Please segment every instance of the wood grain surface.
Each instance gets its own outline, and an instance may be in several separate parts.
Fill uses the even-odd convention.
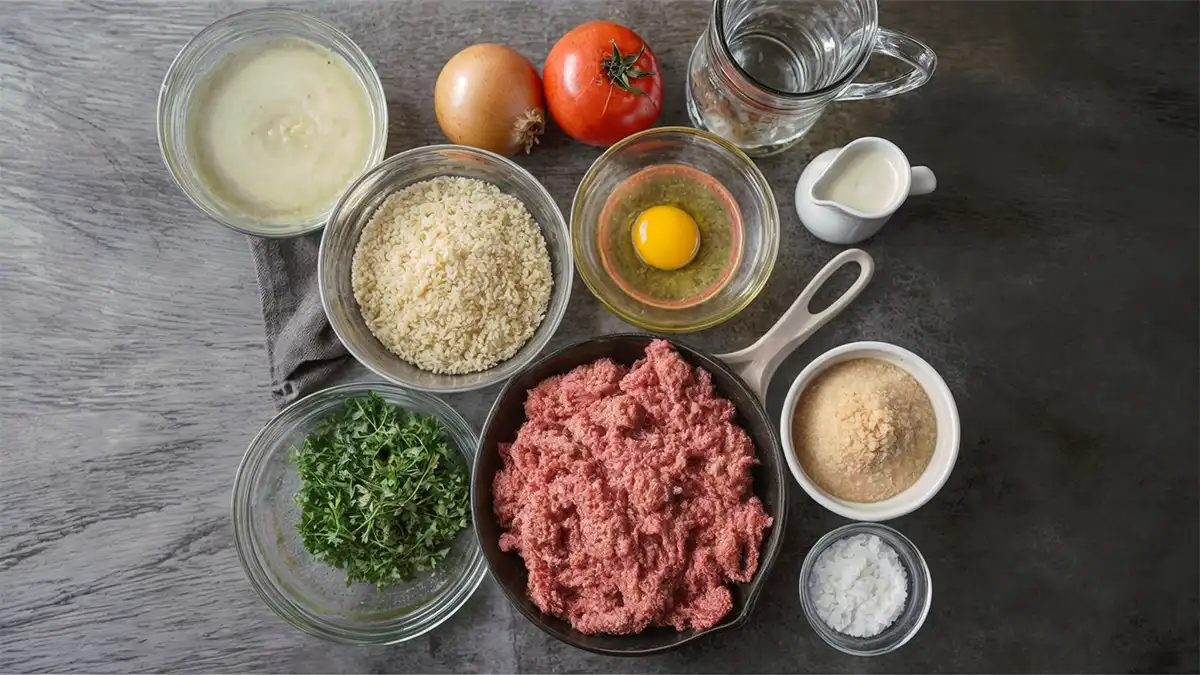
[[[771,388],[767,409],[776,416],[789,381],[820,351],[854,339],[883,339],[914,349],[943,373],[958,400],[963,420],[962,454],[954,476],[934,502],[893,524],[921,546],[933,572],[934,607],[921,635],[897,653],[870,662],[842,656],[819,641],[803,620],[796,597],[797,570],[811,542],[841,522],[795,490],[785,549],[768,593],[747,628],[671,654],[632,661],[596,658],[557,643],[512,613],[490,579],[455,618],[425,637],[395,647],[345,648],[307,637],[275,617],[250,589],[233,549],[229,505],[233,473],[250,438],[272,415],[258,299],[246,238],[206,220],[175,188],[160,159],[154,120],[158,89],[170,60],[195,31],[248,2],[0,2],[0,671],[742,672],[751,671],[1195,671],[1197,667],[1197,249],[1197,5],[1193,3],[890,3],[883,6],[881,22],[927,39],[942,59],[933,83],[900,99],[835,106],[798,149],[760,164],[774,187],[784,221],[783,251],[767,291],[738,319],[688,339],[702,349],[743,347],[768,327],[836,248],[813,240],[794,217],[791,188],[805,162],[817,152],[865,134],[885,135],[939,174],[939,192],[908,204],[867,247],[880,265],[873,285],[850,309],[787,360]],[[657,50],[670,86],[664,121],[684,124],[682,70],[710,7],[701,0],[418,1],[344,0],[294,5],[334,22],[359,42],[379,69],[391,105],[390,152],[441,140],[431,109],[432,83],[443,61],[469,43],[500,40],[540,62],[557,36],[583,20],[603,17],[635,27]],[[545,182],[564,209],[588,164],[599,154],[553,132],[524,164]],[[569,314],[554,345],[623,327],[577,281]],[[495,389],[447,398],[478,428]]]

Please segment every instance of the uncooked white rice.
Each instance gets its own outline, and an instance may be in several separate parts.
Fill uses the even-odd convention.
[[[551,262],[540,229],[524,205],[492,184],[474,179],[444,176],[411,185],[389,196],[379,207],[360,236],[352,263],[352,286],[366,325],[388,350],[421,369],[442,374],[462,374],[484,370],[512,357],[532,336],[544,318],[552,291]]]

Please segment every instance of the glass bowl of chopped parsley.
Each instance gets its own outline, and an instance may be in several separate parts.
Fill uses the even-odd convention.
[[[417,637],[445,621],[467,601],[485,576],[485,566],[469,516],[469,472],[476,446],[475,434],[459,414],[436,397],[388,384],[372,382],[341,385],[306,396],[279,413],[252,441],[236,474],[232,506],[236,547],[244,569],[256,591],[277,614],[304,632],[342,643],[391,644]]]

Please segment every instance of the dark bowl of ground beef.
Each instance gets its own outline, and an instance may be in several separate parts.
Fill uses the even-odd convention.
[[[580,342],[553,353],[519,371],[502,389],[485,423],[474,465],[471,498],[476,535],[491,573],[515,607],[536,626],[565,643],[591,652],[621,656],[649,655],[673,649],[702,636],[739,627],[747,621],[781,548],[786,510],[786,465],[777,431],[760,401],[731,369],[716,357],[672,339],[669,348],[654,336],[638,334],[617,334]],[[520,476],[513,464],[540,462],[538,453],[515,457],[514,443],[531,415],[541,416],[548,379],[574,372],[576,392],[550,391],[556,402],[578,395],[587,399],[586,419],[566,422],[575,438],[587,435],[578,425],[591,423],[602,414],[617,419],[618,431],[606,431],[636,437],[641,427],[664,423],[662,406],[631,404],[624,388],[669,380],[682,372],[688,379],[687,404],[676,395],[675,405],[695,410],[694,399],[726,424],[695,442],[698,446],[718,435],[724,453],[677,459],[677,464],[696,462],[705,474],[728,474],[732,483],[717,488],[744,491],[741,501],[727,502],[717,519],[734,532],[700,527],[697,534],[708,543],[695,543],[688,534],[681,564],[679,546],[661,551],[672,527],[677,538],[680,525],[664,513],[696,520],[695,510],[713,516],[712,505],[687,504],[694,509],[650,511],[651,524],[631,522],[634,500],[640,514],[647,499],[668,502],[710,492],[711,485],[681,481],[678,486],[651,484],[641,491],[641,479],[621,485],[624,537],[631,525],[639,530],[632,540],[654,539],[659,549],[648,551],[620,541],[602,571],[572,569],[567,575],[595,574],[612,576],[608,568],[635,570],[616,582],[618,598],[606,597],[607,607],[579,609],[579,594],[591,593],[591,587],[570,589],[570,583],[545,589],[546,558],[557,556],[556,569],[571,567],[565,560],[600,560],[589,547],[611,545],[612,531],[596,527],[595,518],[583,527],[572,513],[559,522],[522,520],[526,548],[539,544],[537,574],[531,574],[513,518],[513,491],[558,480],[558,468],[535,467]],[[596,499],[582,494],[606,481],[578,480],[564,483],[572,494],[539,495],[544,509],[575,509],[566,502]],[[692,595],[664,600],[643,577],[659,578],[672,571],[679,580],[686,576],[689,588],[663,592]],[[659,355],[669,353],[675,375],[662,368],[639,376],[635,364],[648,361],[648,350]],[[703,577],[705,568],[725,568],[729,582],[697,591],[690,580]],[[651,622],[626,603],[658,607]],[[545,543],[561,536],[563,550],[546,552]],[[587,391],[606,388],[617,395],[597,399]],[[599,362],[604,365],[582,376],[576,368]],[[555,534],[564,522],[575,522],[574,531]],[[628,592],[631,584],[649,586],[653,590]],[[677,433],[689,427],[672,422]],[[679,365],[676,353],[693,372]],[[600,495],[614,489],[605,483]],[[561,377],[547,386],[558,388]]]

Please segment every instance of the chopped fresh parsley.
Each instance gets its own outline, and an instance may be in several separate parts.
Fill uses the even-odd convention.
[[[305,548],[319,560],[346,571],[347,584],[365,582],[382,586],[411,579],[417,573],[434,569],[448,556],[452,539],[467,526],[469,502],[468,471],[449,446],[446,432],[439,419],[403,410],[370,391],[367,395],[347,399],[341,409],[321,419],[302,444],[291,448],[291,457],[298,469],[303,484],[294,501],[302,508],[298,530]]]

